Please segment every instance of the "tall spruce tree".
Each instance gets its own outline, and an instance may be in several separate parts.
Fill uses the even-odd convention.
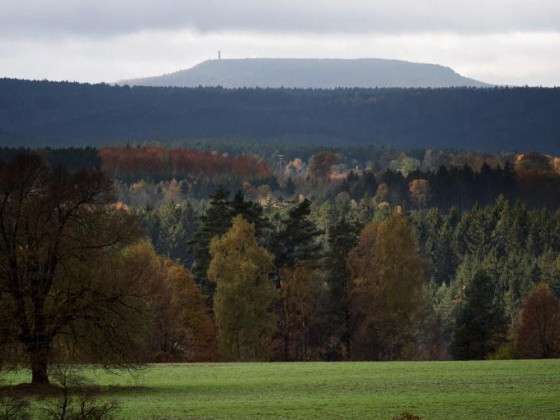
[[[258,203],[250,200],[246,200],[244,194],[240,189],[237,192],[229,203],[231,210],[232,218],[240,214],[249,223],[254,225],[255,229],[255,233],[258,241],[262,246],[267,241],[271,227],[270,221],[264,216],[262,206]]]
[[[198,218],[196,213],[189,201],[182,203],[178,203],[170,202],[157,209],[146,209],[140,213],[142,222],[153,245],[158,254],[166,256],[175,261],[179,261],[183,265],[187,267],[191,267],[193,263],[192,244],[191,244],[193,236],[198,229]]]
[[[278,269],[285,267],[293,267],[297,262],[317,260],[321,255],[322,245],[317,241],[317,237],[322,233],[313,222],[310,218],[311,210],[311,202],[306,199],[289,210],[288,217],[280,222],[280,226],[273,238],[272,248],[276,258],[276,265]]]
[[[316,238],[322,233],[310,218],[311,210],[311,202],[306,199],[288,211],[288,217],[280,220],[277,230],[273,236],[271,245],[275,259],[276,273],[274,277],[275,284],[278,289],[282,288],[281,272],[294,268],[298,264],[305,264],[309,270],[321,256],[322,247]],[[278,323],[279,339],[282,348],[280,357],[287,361],[290,357],[290,336],[288,324],[289,317],[286,313],[286,306],[280,302],[276,307]]]
[[[467,286],[465,292],[465,298],[457,312],[455,333],[450,348],[451,353],[454,358],[462,360],[477,359],[483,359],[493,352],[504,342],[507,329],[507,322],[504,312],[503,303],[497,298],[495,285],[491,278],[485,271],[479,270],[474,275],[471,281]]]
[[[192,271],[201,289],[211,302],[215,287],[209,280],[208,282],[207,273],[210,262],[210,246],[211,240],[224,234],[231,226],[232,220],[235,216],[240,215],[249,223],[254,225],[256,234],[260,244],[264,243],[270,228],[270,222],[264,217],[262,207],[257,203],[246,200],[242,191],[238,191],[231,200],[229,198],[230,194],[224,188],[218,188],[215,193],[211,195],[208,209],[201,218],[200,226],[191,243],[193,249],[194,263]]]
[[[229,196],[229,192],[222,188],[218,188],[215,193],[210,196],[210,201],[209,206],[205,213],[201,217],[200,227],[194,236],[192,243],[194,260],[192,271],[202,292],[211,300],[215,287],[212,283],[208,281],[207,273],[211,258],[210,253],[210,243],[213,238],[222,235],[228,230],[231,225],[232,213],[230,204],[228,200]]]
[[[346,263],[349,251],[356,246],[358,235],[358,226],[342,217],[333,224],[328,232],[328,249],[325,266],[327,272],[328,298],[326,310],[327,314],[323,317],[328,324],[326,328],[329,332],[329,342],[333,344],[327,351],[327,357],[331,359],[349,358],[351,341],[350,324],[349,295],[351,284],[351,274]]]

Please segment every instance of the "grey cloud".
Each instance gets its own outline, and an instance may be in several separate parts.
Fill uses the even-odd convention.
[[[275,34],[262,34],[216,33],[202,34],[180,31],[175,33],[165,32],[138,33],[122,37],[89,39],[77,38],[66,38],[56,41],[39,38],[35,39],[3,40],[0,44],[0,76],[40,79],[114,82],[118,80],[162,74],[189,67],[214,56],[221,49],[226,58],[261,57],[336,57],[341,58],[374,57],[399,59],[448,65],[463,75],[491,83],[521,85],[560,85],[560,56],[556,53],[560,42],[560,33],[531,33],[480,35],[455,35],[442,33],[405,35],[335,34],[300,35],[292,34],[279,37]]]
[[[0,34],[20,37],[72,35],[85,36],[102,36],[121,35],[143,31],[189,29],[204,32],[239,31],[257,32],[364,33],[407,33],[430,32],[485,33],[560,31],[560,2],[556,0],[473,0],[467,1],[443,0],[196,0],[8,0],[9,4],[0,5]]]

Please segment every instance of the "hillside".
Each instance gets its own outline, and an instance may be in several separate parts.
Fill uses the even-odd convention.
[[[73,83],[0,79],[0,145],[61,146],[127,144],[157,140],[165,145],[202,139],[247,140],[260,143],[271,142],[323,145],[369,144],[386,145],[398,148],[455,148],[489,152],[510,151],[533,151],[560,154],[560,89],[526,88],[493,88],[485,89],[463,88],[441,89],[346,89],[324,90],[272,89],[166,88],[96,85]]]
[[[477,87],[488,86],[481,82],[461,76],[451,69],[440,65],[417,63],[396,60],[376,59],[224,59],[220,60],[207,60],[189,69],[159,76],[123,81],[119,84],[150,86],[172,86],[176,87],[221,86],[227,88],[255,87],[268,88],[318,88],[357,87],[363,88],[386,87],[457,87],[468,86]]]

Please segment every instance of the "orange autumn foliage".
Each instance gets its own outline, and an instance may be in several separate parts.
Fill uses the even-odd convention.
[[[140,260],[145,261],[145,267],[142,273],[146,290],[142,291],[147,295],[148,302],[152,316],[152,328],[150,336],[150,360],[161,362],[198,362],[216,360],[216,351],[215,328],[204,299],[189,270],[182,266],[166,258],[157,255],[151,245],[147,242],[141,242],[129,250]]]
[[[183,178],[194,176],[204,176],[211,177],[221,175],[230,175],[248,178],[261,178],[270,176],[271,171],[266,162],[253,155],[231,156],[212,152],[190,149],[171,149],[155,146],[145,147],[106,147],[99,150],[103,171],[115,178],[133,179],[150,178],[164,179]]]

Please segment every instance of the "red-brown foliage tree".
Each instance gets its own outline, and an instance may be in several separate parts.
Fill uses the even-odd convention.
[[[516,340],[516,346],[519,356],[527,358],[550,358],[560,356],[560,302],[551,289],[546,283],[539,283],[534,289],[526,298],[522,306]]]
[[[221,175],[228,175],[249,178],[264,178],[271,175],[271,171],[266,162],[253,155],[231,156],[218,153],[189,149],[169,149],[161,147],[149,146],[151,147],[113,147],[103,148],[99,150],[103,171],[112,177],[131,180],[140,179],[162,179],[185,178],[196,176],[214,177]]]
[[[308,174],[311,179],[323,181],[327,179],[331,171],[331,167],[339,161],[339,157],[336,153],[329,151],[322,151],[312,156],[309,167],[309,172]]]

